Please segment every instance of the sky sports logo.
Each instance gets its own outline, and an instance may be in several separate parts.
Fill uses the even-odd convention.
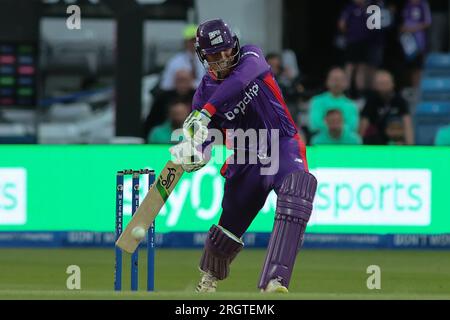
[[[26,168],[0,168],[0,225],[21,225],[26,224],[27,217],[26,212]]]
[[[426,169],[357,169],[335,168],[319,168],[310,172],[317,177],[318,186],[314,204],[314,211],[310,221],[310,225],[388,225],[421,226],[429,225],[431,221],[431,171]]]

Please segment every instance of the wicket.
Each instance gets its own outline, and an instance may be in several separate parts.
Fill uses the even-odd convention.
[[[132,175],[132,211],[131,213],[133,216],[139,206],[140,175],[148,175],[148,189],[150,189],[155,180],[155,175],[154,170],[144,169],[138,170],[126,170],[118,171],[116,175],[116,208],[115,231],[115,241],[119,238],[123,230],[123,204],[124,176],[128,175]],[[149,229],[147,235],[147,291],[154,291],[154,265],[155,243],[155,227],[153,223]],[[122,267],[123,261],[121,249],[116,246],[115,249],[115,261],[114,284],[115,291],[119,291],[122,290]],[[138,291],[138,249],[131,255],[131,291]]]

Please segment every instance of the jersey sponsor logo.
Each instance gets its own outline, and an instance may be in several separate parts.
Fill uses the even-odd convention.
[[[245,93],[245,97],[234,107],[234,109],[229,111],[225,113],[226,118],[231,121],[231,120],[235,119],[236,115],[240,114],[241,112],[244,116],[245,114],[246,108],[247,106],[253,99],[254,98],[258,96],[259,88],[258,84],[254,83]]]
[[[211,44],[211,45],[215,45],[221,43],[223,43],[223,38],[222,38],[220,30],[216,30],[208,33]]]

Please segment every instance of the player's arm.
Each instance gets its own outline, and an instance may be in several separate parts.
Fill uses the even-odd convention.
[[[202,84],[199,88],[194,97],[193,106],[194,110],[185,121],[183,125],[183,132],[186,140],[190,142],[190,147],[187,143],[182,146],[177,147],[174,151],[178,151],[178,154],[182,154],[184,168],[187,172],[196,171],[206,164],[208,156],[203,153],[205,143],[208,137],[208,129],[212,124],[211,120],[216,112],[224,113],[228,111],[225,103],[238,94],[248,86],[252,80],[256,79],[260,75],[270,70],[260,49],[255,47],[250,50],[243,53],[240,63],[222,83],[211,97],[205,102],[202,98],[201,90]],[[210,150],[210,148],[205,149]],[[192,159],[192,161],[187,160]]]
[[[259,48],[255,47],[243,53],[238,64],[231,73],[221,84],[214,93],[207,101],[202,101],[201,97],[201,93],[194,96],[193,105],[195,109],[186,120],[183,127],[186,138],[191,138],[197,143],[202,143],[206,140],[207,134],[207,128],[212,118],[216,112],[224,113],[228,111],[225,103],[238,94],[248,86],[252,80],[256,79],[260,75],[270,70],[269,66],[265,60],[262,52]]]
[[[211,120],[211,116],[207,111],[203,110],[201,106],[205,103],[202,92],[203,81],[195,93],[192,104],[193,111],[191,113],[184,122],[183,129],[184,141],[171,148],[170,151],[173,157],[174,162],[181,164],[186,172],[192,172],[200,169],[207,164],[210,158],[210,154],[211,148],[207,148],[211,142],[207,141],[209,128],[213,126]]]

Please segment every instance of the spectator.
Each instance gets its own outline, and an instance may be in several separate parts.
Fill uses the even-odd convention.
[[[296,71],[291,68],[286,66],[283,62],[282,56],[277,53],[270,53],[266,55],[266,59],[267,63],[271,66],[272,71],[274,74],[279,84],[284,86],[290,88],[292,87],[298,75],[298,71]],[[286,55],[289,56],[291,55]]]
[[[450,146],[450,125],[449,125],[439,129],[436,135],[435,140],[435,145],[438,146]]]
[[[338,23],[338,28],[345,38],[346,63],[345,70],[351,86],[354,78],[356,92],[359,93],[367,88],[367,83],[369,79],[368,73],[369,69],[368,63],[370,43],[370,35],[367,24],[368,15],[366,11],[368,4],[367,0],[353,0],[350,4],[345,7],[340,16]]]
[[[276,79],[279,84],[279,85],[290,86],[292,83],[293,78],[290,73],[285,70],[282,64],[282,60],[280,55],[276,53],[270,53],[266,55],[266,60],[268,64],[269,64]]]
[[[295,52],[291,49],[284,49],[282,52],[281,57],[282,63],[284,67],[285,71],[289,78],[293,80],[299,77],[300,76],[300,72]]]
[[[364,144],[388,144],[393,142],[399,144],[402,140],[404,144],[410,145],[414,144],[412,122],[407,101],[399,94],[395,91],[395,87],[393,77],[388,71],[380,70],[375,74],[374,85],[374,92],[369,95],[361,114],[361,121],[359,133],[363,138]],[[398,136],[399,128],[398,123],[401,124],[402,135],[401,140]]]
[[[148,143],[161,144],[170,144],[176,142],[171,140],[171,136],[174,130],[182,128],[183,123],[191,111],[191,102],[180,99],[175,99],[169,104],[168,111],[168,119],[164,123],[160,125],[155,127],[150,133],[147,139]]]
[[[377,68],[379,68],[383,65],[384,59],[384,53],[386,46],[387,31],[393,26],[394,9],[387,6],[384,0],[371,0],[369,5],[375,5],[379,7],[381,12],[381,28],[377,29],[369,30],[368,58],[369,69],[367,86],[369,89],[372,85],[371,80]]]
[[[175,89],[173,90],[156,92],[154,96],[154,101],[151,107],[151,110],[144,123],[144,137],[147,137],[152,128],[163,123],[167,119],[168,109],[168,103],[175,98],[178,98],[187,101],[191,101],[195,92],[194,85],[194,80],[190,71],[185,69],[179,69],[175,75]]]
[[[361,139],[356,133],[344,128],[343,116],[340,110],[336,109],[330,109],[326,114],[325,118],[325,122],[327,126],[327,130],[321,132],[317,134],[312,138],[311,143],[312,145],[329,144],[340,144],[357,145],[361,144]]]
[[[344,130],[347,130],[351,132],[357,132],[359,120],[358,110],[356,104],[345,96],[344,92],[348,86],[348,81],[343,69],[336,67],[330,70],[327,77],[326,84],[328,91],[312,98],[310,105],[310,114],[309,119],[310,129],[313,133],[319,131],[326,131],[327,127],[324,120],[327,113],[330,109],[337,109],[342,113],[344,122]]]
[[[293,72],[288,69],[290,68],[285,68],[282,61],[281,55],[274,53],[270,53],[266,55],[266,59],[267,63],[271,66],[272,71],[279,86],[288,106],[290,113],[296,116],[297,112],[296,103],[303,89],[300,83],[298,83],[294,77]]]
[[[160,86],[161,90],[173,90],[175,86],[175,76],[176,72],[182,69],[185,70],[189,70],[193,75],[195,87],[197,87],[205,73],[205,68],[197,57],[195,51],[195,42],[197,26],[195,25],[189,25],[184,30],[183,37],[184,35],[184,51],[180,52],[170,59],[165,68],[162,74]]]
[[[402,44],[409,71],[409,82],[412,87],[417,88],[420,82],[424,59],[427,49],[427,38],[426,31],[431,25],[431,15],[429,6],[427,0],[408,0],[402,12],[403,18],[403,23],[401,29],[400,28],[401,35],[400,39]]]
[[[405,137],[405,128],[403,124],[402,119],[398,117],[391,117],[387,122],[386,126],[386,130],[385,130],[387,138],[387,143],[385,144],[392,145],[404,145],[406,144]]]

